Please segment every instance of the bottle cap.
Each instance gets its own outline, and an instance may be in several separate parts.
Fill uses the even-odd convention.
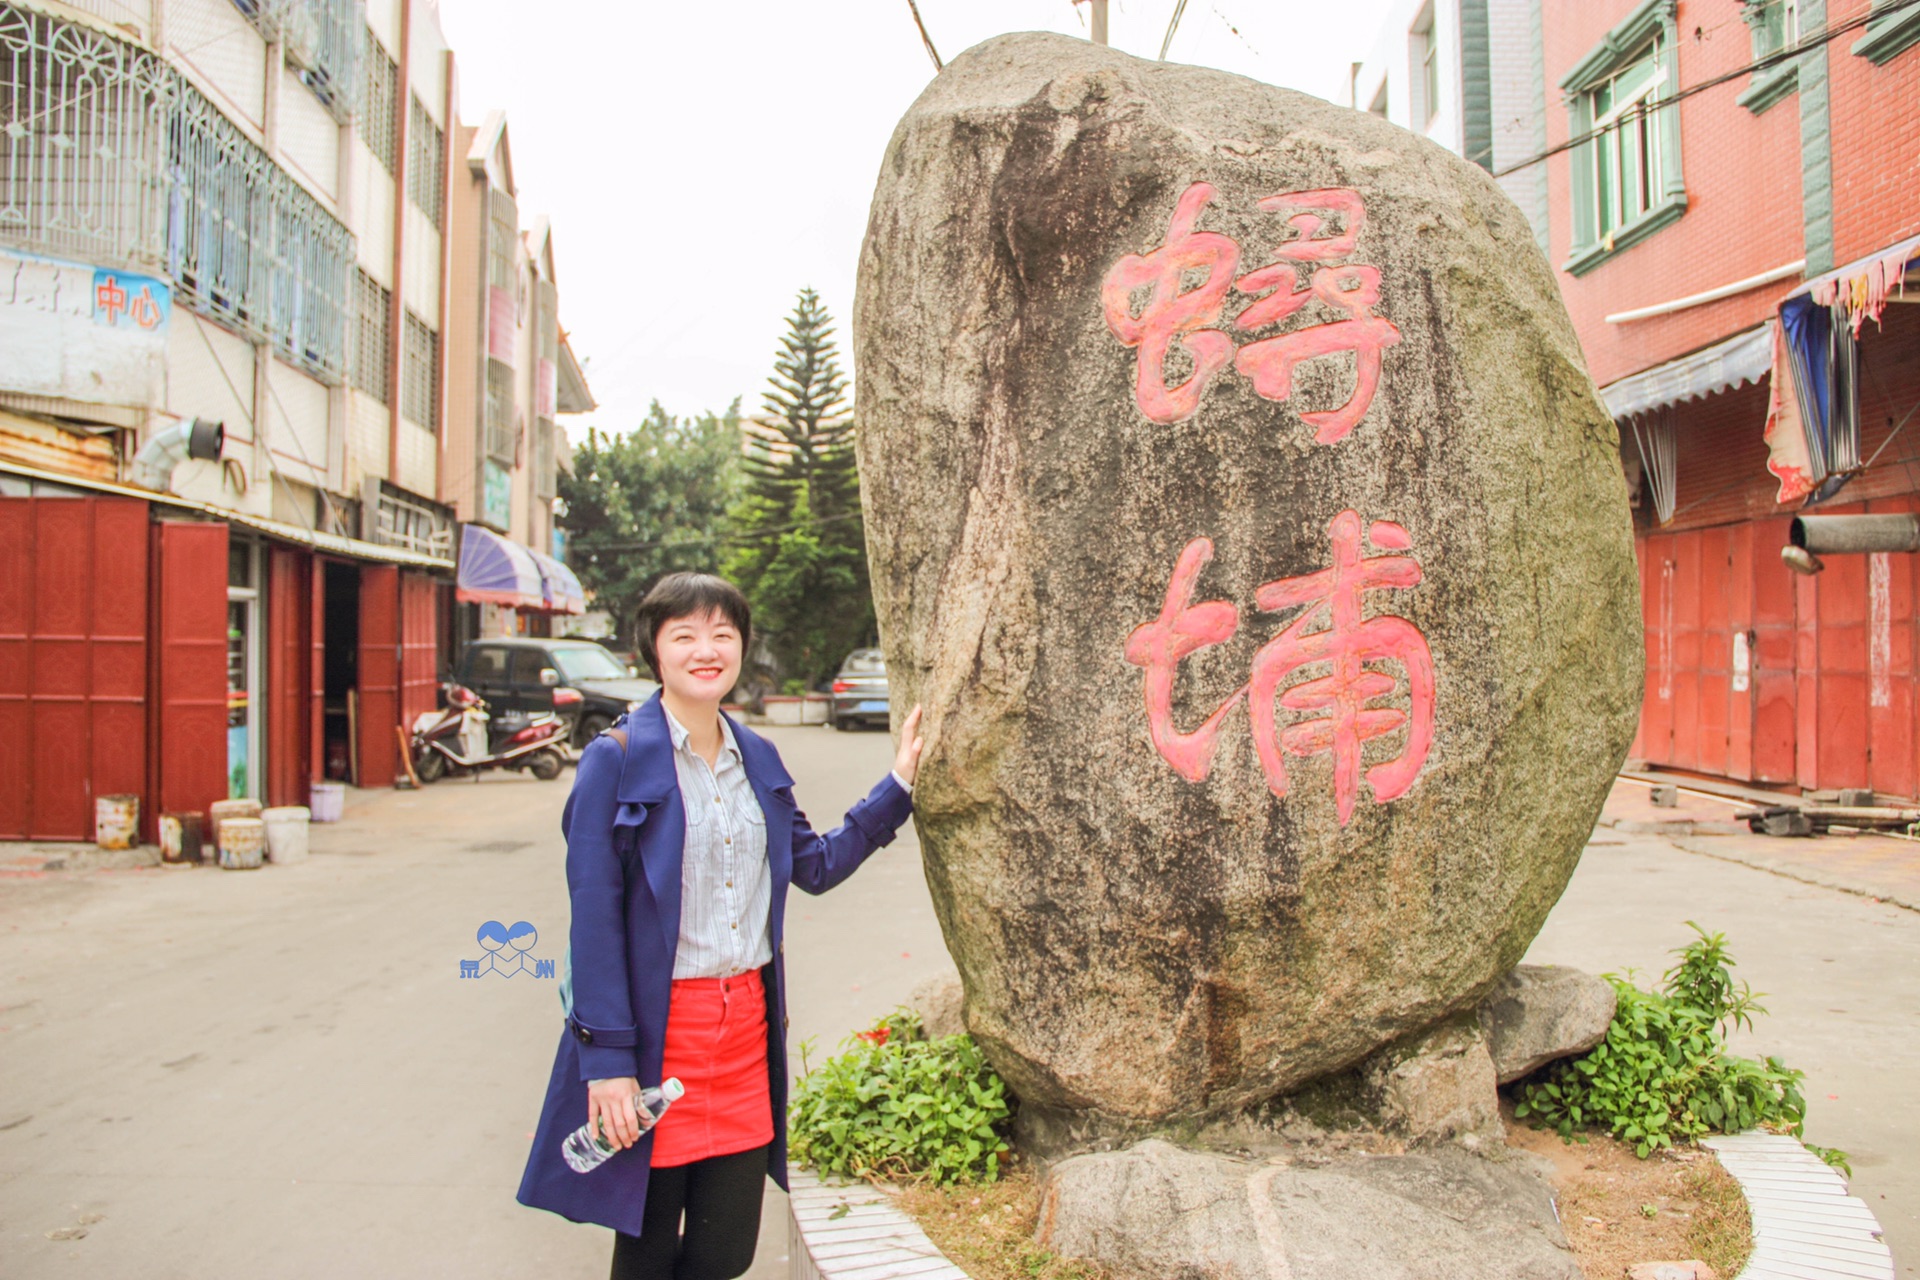
[[[685,1092],[684,1084],[676,1077],[669,1077],[662,1082],[661,1091],[663,1098],[669,1102],[675,1101],[681,1098]]]

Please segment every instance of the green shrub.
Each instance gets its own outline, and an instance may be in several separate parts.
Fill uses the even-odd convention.
[[[1642,1159],[1654,1150],[1717,1132],[1731,1133],[1762,1125],[1801,1136],[1806,1104],[1799,1088],[1805,1075],[1771,1056],[1758,1063],[1726,1052],[1725,1034],[1735,1026],[1752,1027],[1752,1015],[1766,1012],[1746,982],[1734,980],[1724,938],[1688,921],[1698,938],[1675,952],[1681,960],[1664,975],[1661,992],[1645,992],[1617,975],[1604,975],[1618,993],[1618,1007],[1603,1042],[1584,1055],[1552,1065],[1522,1089],[1515,1115],[1570,1139],[1581,1130],[1602,1130],[1631,1146]]]
[[[1002,1135],[1013,1108],[1005,1086],[968,1035],[926,1040],[917,1015],[901,1009],[844,1041],[844,1051],[812,1070],[807,1061],[810,1042],[801,1046],[804,1075],[790,1105],[789,1149],[795,1161],[826,1174],[924,1180],[940,1185],[996,1181],[1007,1146]]]

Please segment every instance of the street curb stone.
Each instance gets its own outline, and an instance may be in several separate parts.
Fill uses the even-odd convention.
[[[966,1273],[944,1256],[912,1219],[893,1206],[884,1192],[866,1183],[827,1183],[797,1167],[789,1165],[789,1276],[794,1280],[969,1280]]]

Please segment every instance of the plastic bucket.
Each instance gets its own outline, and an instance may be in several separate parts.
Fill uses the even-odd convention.
[[[254,869],[263,865],[265,850],[265,822],[257,817],[226,817],[221,820],[219,828],[219,866],[228,869]]]
[[[262,810],[258,801],[250,799],[229,799],[213,802],[209,807],[205,837],[206,844],[216,851],[222,846],[221,829],[226,821],[237,818],[258,819]]]
[[[135,841],[138,827],[139,796],[131,794],[122,794],[96,797],[95,836],[97,846],[102,849],[119,850],[131,848]]]
[[[317,781],[310,785],[310,813],[312,822],[339,822],[343,816],[345,784],[339,782]]]
[[[305,805],[267,808],[262,814],[268,858],[275,864],[282,865],[304,861],[308,855],[308,830],[310,811]]]
[[[196,863],[202,859],[203,814],[196,811],[162,814],[159,820],[159,834],[163,861],[167,863]]]

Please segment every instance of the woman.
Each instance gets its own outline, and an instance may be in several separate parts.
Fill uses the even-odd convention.
[[[563,816],[571,904],[572,1012],[562,1035],[518,1201],[616,1230],[612,1280],[730,1280],[749,1268],[757,1241],[764,1172],[786,1187],[786,1029],[782,926],[788,884],[818,894],[841,882],[906,822],[920,750],[918,707],[906,718],[893,770],[829,835],[816,834],[793,802],[790,777],[771,743],[719,712],[720,699],[734,687],[750,637],[749,605],[736,587],[712,575],[679,573],[661,580],[639,606],[641,652],[663,689],[585,749]],[[583,1123],[597,1123],[616,1153],[586,1175],[573,1172],[560,1155],[565,1137]],[[671,1076],[680,1078],[687,1092],[655,1125],[636,1103],[638,1092]]]

